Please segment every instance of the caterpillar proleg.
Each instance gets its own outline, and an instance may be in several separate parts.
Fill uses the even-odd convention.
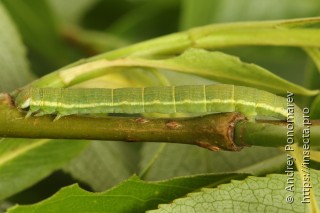
[[[31,87],[21,91],[16,97],[15,102],[17,107],[28,111],[28,115],[33,114],[39,115],[54,114],[61,116],[76,114],[118,113],[126,113],[130,114],[141,113],[162,113],[166,114],[177,113],[203,113],[226,112],[240,112],[250,118],[254,118],[257,116],[265,116],[280,119],[285,119],[287,115],[287,104],[286,99],[268,92],[248,87],[220,84],[214,85],[197,85],[135,88],[119,88],[115,89],[95,88],[35,88]]]

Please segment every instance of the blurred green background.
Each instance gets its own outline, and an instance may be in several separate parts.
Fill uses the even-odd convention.
[[[159,36],[208,24],[254,20],[269,20],[320,16],[320,1],[316,0],[214,0],[71,0],[1,0],[4,6],[17,28],[26,47],[30,70],[37,76],[42,76],[75,61],[130,44]],[[74,181],[71,176],[78,177],[85,174],[78,172],[76,166],[80,165],[87,169],[82,171],[103,177],[113,175],[109,183],[89,177],[82,179],[82,187],[91,190],[104,190],[128,177],[146,162],[161,150],[161,155],[147,172],[143,178],[151,180],[169,178],[175,176],[209,172],[227,172],[252,166],[252,168],[260,166],[263,159],[272,159],[280,155],[278,149],[266,148],[254,148],[238,153],[230,153],[224,152],[214,153],[194,147],[185,149],[183,145],[172,145],[165,147],[161,145],[122,144],[102,143],[94,142],[85,154],[92,162],[78,164],[74,162],[64,168],[69,174],[59,171],[55,173],[35,186],[11,198],[9,202],[32,203],[49,196],[63,186],[68,185]],[[315,67],[303,51],[297,48],[277,47],[239,47],[224,49],[220,51],[238,56],[245,62],[255,63],[273,72],[286,79],[310,88],[319,88],[319,72],[313,72]],[[166,73],[175,84],[190,84],[196,81],[204,81],[197,78],[174,73]],[[102,150],[110,150],[110,159],[103,158],[107,154]],[[99,165],[106,164],[95,170],[92,165]],[[22,86],[27,82],[22,82],[14,87]],[[107,172],[104,166],[112,166]],[[314,76],[305,73],[315,73]],[[184,156],[193,156],[190,159]]]
[[[208,24],[254,20],[265,20],[295,18],[316,16],[320,14],[320,2],[315,0],[271,0],[267,1],[259,0],[130,0],[71,0],[67,1],[59,0],[48,0],[44,1],[36,0],[25,1],[21,0],[2,0],[7,9],[18,28],[28,49],[28,54],[33,72],[41,76],[72,62],[76,60],[133,43],[174,32]],[[242,48],[225,49],[224,51],[241,57],[243,61],[256,63],[270,70],[287,79],[302,84],[311,79],[304,79],[303,72],[307,69],[312,69],[312,65],[307,59],[302,51],[294,48],[268,47],[240,47]]]

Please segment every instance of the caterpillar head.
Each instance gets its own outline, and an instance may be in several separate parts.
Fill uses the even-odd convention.
[[[21,91],[20,91],[16,97],[15,99],[15,103],[16,107],[21,109],[25,109],[29,107],[30,107],[31,95],[31,89],[25,89]]]

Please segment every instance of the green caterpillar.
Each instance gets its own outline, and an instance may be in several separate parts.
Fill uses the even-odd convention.
[[[252,88],[239,86],[220,84],[214,85],[197,85],[156,87],[134,88],[103,89],[99,88],[28,88],[21,91],[15,99],[16,106],[21,109],[28,110],[27,116],[34,115],[56,114],[58,118],[62,116],[74,114],[122,113],[134,114],[137,113],[163,113],[167,114],[174,113],[202,113],[225,112],[240,112],[250,118],[254,118],[257,116],[265,116],[280,119],[286,119],[287,113],[287,104],[286,99],[267,92]]]

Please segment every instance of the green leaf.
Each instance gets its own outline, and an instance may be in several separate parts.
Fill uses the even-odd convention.
[[[62,70],[58,73],[53,73],[36,82],[37,87],[38,86],[45,83],[48,84],[47,80],[56,75],[59,73],[60,81],[53,81],[54,84],[58,83],[66,85],[71,85],[98,76],[109,73],[116,67],[145,67],[166,69],[170,70],[204,77],[208,79],[226,83],[236,84],[254,87],[278,93],[286,93],[288,90],[296,94],[310,95],[315,95],[320,92],[317,90],[309,90],[286,80],[276,75],[257,65],[245,63],[239,60],[239,58],[219,52],[211,52],[204,50],[191,48],[185,51],[182,55],[172,58],[159,60],[131,57],[110,61],[102,59],[66,69]]]
[[[320,19],[316,17],[314,18],[308,18],[288,20],[249,22],[224,24],[210,25],[191,29],[187,31],[170,34],[165,36],[149,40],[129,46],[125,48],[118,49],[114,51],[104,53],[75,63],[68,66],[68,68],[85,63],[103,59],[111,60],[128,56],[136,56],[153,57],[166,56],[176,54],[180,54],[188,48],[194,48],[215,49],[225,47],[251,45],[294,46],[302,47],[309,46],[319,47],[319,25]]]
[[[320,52],[319,48],[304,48],[304,49],[308,54],[315,64],[320,74]]]
[[[320,3],[316,1],[301,2],[300,0],[284,0],[280,1],[276,0],[265,1],[262,5],[260,1],[240,0],[236,1],[230,0],[217,0],[213,1],[209,0],[189,0],[187,1],[182,1],[182,7],[181,28],[186,29],[197,26],[213,23],[230,22],[234,22],[252,20],[264,20],[293,18],[317,16],[320,7]],[[290,8],[287,4],[291,4]]]
[[[217,0],[213,1],[209,0],[190,0],[186,1],[182,1],[182,13],[180,24],[182,29],[187,29],[192,27],[214,23],[238,21],[257,20],[283,19],[290,18],[305,17],[317,15],[317,11],[320,7],[320,3],[315,1],[303,2],[296,0],[284,0],[280,2],[276,0],[271,0],[263,4],[246,0],[240,0],[236,2],[229,0]],[[292,4],[292,7],[287,7],[288,4]],[[277,8],[273,7],[277,4]]]
[[[0,47],[1,45],[0,54],[0,77],[1,81],[0,86],[0,91],[10,91],[18,87],[20,87],[32,80],[32,76],[29,71],[29,67],[26,58],[26,51],[16,30],[15,27],[9,18],[6,12],[1,3],[0,4]]]
[[[310,108],[311,111],[310,116],[312,119],[320,119],[320,95],[316,97],[311,106],[311,110]]]
[[[0,200],[8,197],[27,188],[47,176],[54,171],[62,167],[66,163],[79,154],[79,152],[83,150],[87,144],[87,141],[48,140],[44,139],[42,140],[20,139],[2,139],[0,142]]]
[[[313,95],[317,94],[319,91],[312,91],[290,82],[280,77],[257,65],[243,62],[238,58],[219,52],[211,52],[199,49],[187,49],[182,55],[175,58],[159,61],[150,61],[150,66],[157,66],[160,68],[165,68],[180,72],[201,76],[206,78],[224,83],[236,84],[254,87],[278,93],[284,93],[288,90],[296,94]]]
[[[295,193],[290,193],[284,188],[288,186],[287,181],[288,175],[269,175],[266,177],[249,177],[242,181],[233,181],[228,184],[224,184],[212,189],[204,189],[200,192],[190,194],[185,198],[177,199],[171,204],[160,205],[159,210],[149,211],[148,212],[152,213],[169,212],[234,212],[295,212],[299,213],[306,212],[318,212],[320,205],[320,187],[317,186],[320,182],[320,172],[315,170],[311,170],[311,179],[314,191],[314,197],[311,196],[311,201],[314,205],[314,208],[307,211],[307,204],[301,203],[302,197],[302,189],[300,177],[294,176],[294,189]],[[293,194],[294,200],[292,204],[286,202],[286,197]],[[305,188],[305,190],[310,190],[310,188]]]
[[[275,172],[283,169],[286,161],[284,154],[275,148],[257,147],[252,147],[244,149],[240,152],[233,152],[221,151],[213,153],[213,152],[205,149],[201,149],[189,145],[177,144],[154,144],[146,143],[141,150],[140,175],[143,179],[150,180],[160,180],[179,176],[192,175],[202,173],[220,173],[238,171],[254,174],[265,174],[262,170]],[[278,161],[277,164],[270,160],[277,157]],[[263,164],[263,168],[259,168],[260,165]]]
[[[61,37],[58,29],[58,25],[52,12],[50,7],[46,1],[30,0],[27,2],[23,0],[3,0],[2,2],[6,7],[12,18],[15,22],[22,36],[24,41],[36,55],[46,62],[46,64],[39,74],[44,74],[43,72],[47,69],[49,64],[57,68],[73,61],[79,57],[75,51],[68,47]]]
[[[68,36],[74,40],[72,41],[82,46],[83,46],[86,51],[91,53],[92,54],[96,54],[108,51],[128,45],[128,42],[127,42],[120,38],[109,33],[102,32],[98,31],[83,29],[74,27],[72,28],[68,28]]]
[[[70,23],[75,23],[75,24],[80,22],[84,14],[87,10],[98,2],[98,0],[67,0],[69,1],[61,0],[48,0],[48,1],[57,15],[65,22]]]
[[[180,0],[154,0],[152,1],[135,1],[135,6],[112,23],[112,25],[107,28],[106,32],[112,33],[123,38],[125,38],[130,41],[136,41],[143,40],[166,34],[177,31],[177,26]],[[142,29],[149,29],[147,30],[140,30]],[[165,16],[162,14],[166,14]]]
[[[14,213],[21,212],[26,213],[31,212],[35,213],[40,212],[110,212],[114,213],[121,212],[130,212],[134,213],[139,212],[143,212],[149,209],[155,208],[159,203],[168,202],[185,194],[206,186],[215,186],[215,185],[228,182],[232,179],[241,179],[247,176],[243,174],[223,174],[219,175],[203,175],[179,178],[158,182],[147,182],[141,181],[138,177],[134,176],[112,189],[102,193],[91,193],[83,190],[76,185],[72,185],[64,188],[50,198],[44,201],[34,205],[24,206],[16,206],[7,211],[10,213]]]
[[[222,2],[218,0],[213,1],[211,0],[190,0],[186,1],[182,1],[181,4],[181,10],[180,25],[180,29],[184,29],[183,30],[198,26],[205,25],[212,23],[214,23],[214,17],[218,15],[221,10],[220,6]],[[227,9],[229,8],[224,8]]]
[[[186,50],[181,56],[163,60],[157,60],[137,59],[137,61],[132,63],[144,65],[145,66],[150,66],[169,69],[175,71],[200,76],[223,83],[228,83],[254,87],[278,93],[284,93],[289,90],[296,94],[313,95],[317,94],[318,90],[309,90],[288,81],[280,77],[257,65],[242,62],[239,58],[219,52],[211,52],[204,50],[194,48]],[[260,80],[264,78],[264,82]]]
[[[139,157],[136,153],[138,152],[138,147],[133,144],[130,145],[126,143],[121,142],[99,141],[94,141],[80,156],[72,160],[64,169],[66,171],[72,175],[75,178],[90,185],[94,191],[102,191],[107,189],[115,185],[131,176],[137,169]]]
[[[304,69],[304,85],[309,88],[312,89],[319,89],[320,87],[320,80],[319,82],[320,77],[320,73],[317,69],[312,60],[308,59],[305,64]],[[308,101],[308,106],[310,106],[312,100],[311,96]]]

